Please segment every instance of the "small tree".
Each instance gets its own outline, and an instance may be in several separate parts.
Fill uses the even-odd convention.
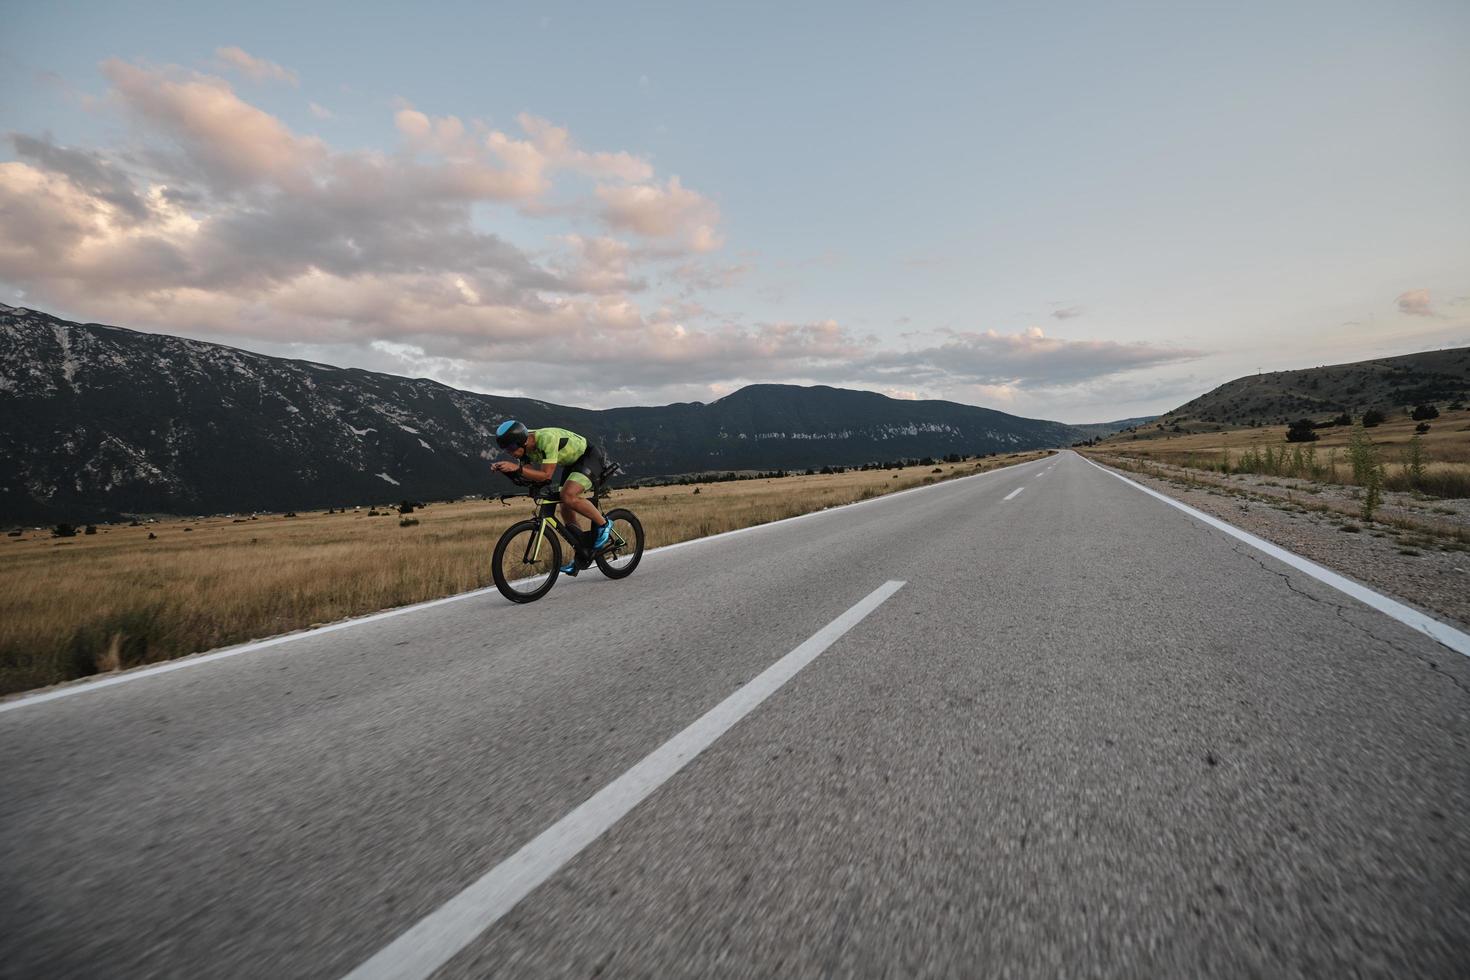
[[[1355,485],[1366,486],[1371,471],[1378,465],[1377,456],[1377,448],[1367,434],[1363,425],[1358,425],[1354,430],[1350,438],[1347,449],[1352,471],[1352,480]]]
[[[1426,458],[1423,448],[1422,437],[1417,434],[1410,439],[1406,448],[1403,452],[1403,462],[1405,475],[1412,489],[1420,489],[1424,482]]]
[[[1382,467],[1377,465],[1372,468],[1367,482],[1364,487],[1362,517],[1364,521],[1371,521],[1373,514],[1381,502],[1382,472]]]
[[[1314,430],[1314,424],[1311,419],[1304,418],[1291,423],[1285,436],[1288,442],[1307,442],[1319,440],[1319,436]]]
[[[1427,433],[1431,427],[1428,422],[1419,422],[1415,428],[1415,432],[1419,434]]]
[[[1411,414],[1411,418],[1416,421],[1421,421],[1433,419],[1439,417],[1439,412],[1436,406],[1432,404],[1422,404],[1415,407]]]
[[[1333,424],[1337,426],[1351,426],[1353,422],[1351,415],[1346,412],[1343,412],[1333,419]]]
[[[1369,428],[1375,427],[1385,421],[1386,417],[1383,412],[1376,409],[1371,409],[1363,413],[1362,420],[1362,427]]]

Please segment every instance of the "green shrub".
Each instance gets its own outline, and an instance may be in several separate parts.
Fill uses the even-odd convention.
[[[1319,440],[1319,436],[1314,430],[1313,420],[1304,418],[1291,423],[1285,436],[1288,442],[1307,442]]]
[[[1366,485],[1372,471],[1378,467],[1377,448],[1365,431],[1366,423],[1355,427],[1347,448],[1349,460],[1352,467],[1352,482],[1360,486]]]
[[[1362,507],[1362,519],[1367,522],[1381,503],[1384,475],[1377,448],[1365,431],[1365,425],[1359,425],[1354,431],[1348,445],[1348,454],[1353,470],[1353,482],[1363,488]]]
[[[1370,521],[1374,512],[1381,503],[1382,483],[1382,471],[1380,467],[1374,467],[1364,488],[1362,507],[1362,520]]]

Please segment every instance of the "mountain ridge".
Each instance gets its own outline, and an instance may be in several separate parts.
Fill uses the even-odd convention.
[[[517,417],[531,426],[559,424],[600,440],[630,478],[737,470],[803,469],[959,453],[969,455],[1063,446],[1078,441],[1082,428],[952,402],[895,400],[879,393],[821,386],[753,384],[708,404],[696,402],[592,410],[527,398],[461,391],[440,382],[257,354],[244,349],[104,324],[71,322],[39,311],[0,305],[0,521],[23,522],[98,520],[139,513],[216,513],[314,508],[403,498],[440,499],[496,490],[485,461],[494,457],[493,428],[502,418]]]
[[[1342,413],[1359,416],[1367,409],[1391,410],[1407,408],[1420,403],[1465,399],[1470,391],[1470,347],[1426,351],[1346,363],[1249,375],[1231,380],[1158,417],[1156,424],[1169,429],[1176,425],[1185,431],[1232,426],[1284,424],[1303,417],[1319,420]]]

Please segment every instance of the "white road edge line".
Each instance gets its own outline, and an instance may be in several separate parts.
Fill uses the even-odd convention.
[[[31,705],[92,691],[181,669],[257,651],[307,637],[313,637],[343,629],[496,591],[494,585],[464,593],[389,610],[339,622],[219,650],[190,656],[108,677],[86,681],[0,703],[0,713]]]
[[[1470,635],[1298,555],[1130,479],[1087,458],[1091,465],[1235,538],[1394,619],[1424,634],[1452,650],[1470,658]]]
[[[430,976],[770,696],[905,584],[894,579],[885,583],[569,813],[348,974],[345,980],[414,980]]]
[[[466,592],[344,620],[320,627],[310,628],[247,643],[192,655],[94,680],[82,680],[51,690],[0,701],[0,714],[23,707],[98,690],[214,661],[254,652],[305,638],[312,638],[331,632],[496,592],[494,585]],[[1037,460],[943,481],[761,524],[645,550],[643,558],[662,552],[716,541],[734,535],[757,531],[849,508],[890,500],[907,494],[934,489],[1000,473],[1014,473],[1052,457],[1043,457]]]
[[[1008,501],[1019,495],[1025,488],[1024,486],[1014,490],[1003,499]]]

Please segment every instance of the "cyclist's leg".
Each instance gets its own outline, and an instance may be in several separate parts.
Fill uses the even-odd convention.
[[[586,474],[569,467],[564,479],[561,490],[561,502],[563,510],[568,510],[586,517],[595,527],[603,525],[606,521],[601,514],[584,495],[591,487],[591,480]]]
[[[578,522],[577,513],[570,505],[564,496],[560,505],[560,513],[564,527],[571,531],[574,538],[583,532]]]
[[[595,529],[605,523],[603,516],[585,495],[592,492],[595,480],[601,476],[607,460],[600,447],[590,443],[579,458],[566,466],[562,486],[562,500],[564,509],[568,507],[589,519]]]

